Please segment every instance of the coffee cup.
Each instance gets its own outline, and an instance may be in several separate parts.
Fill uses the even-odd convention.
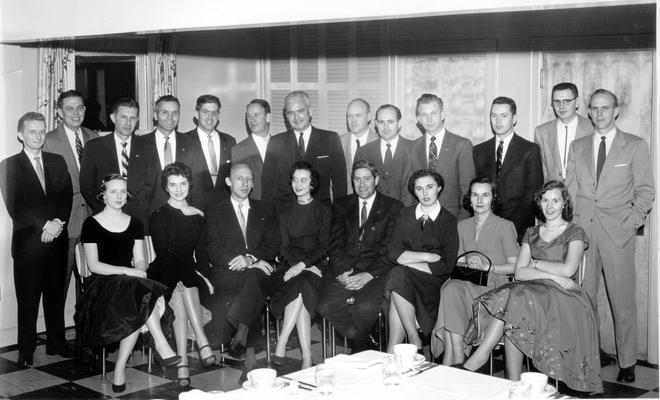
[[[545,391],[548,379],[546,375],[536,372],[526,372],[521,374],[520,381],[524,384],[529,385],[532,394],[539,394]]]
[[[398,361],[401,368],[403,369],[407,369],[411,368],[414,364],[415,360],[415,356],[417,353],[417,346],[413,344],[398,344],[393,346],[393,351],[395,356]]]
[[[276,370],[268,368],[260,368],[250,371],[247,375],[248,380],[253,388],[258,389],[265,389],[273,387],[277,374]]]

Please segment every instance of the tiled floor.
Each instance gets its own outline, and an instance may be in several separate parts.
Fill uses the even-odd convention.
[[[111,387],[114,353],[108,356],[107,367],[109,371],[107,381],[102,380],[100,371],[84,371],[76,368],[73,360],[45,354],[45,344],[40,342],[34,356],[35,365],[31,368],[21,368],[15,362],[17,358],[17,351],[12,347],[0,349],[0,398],[29,399],[176,399],[182,390],[178,388],[176,380],[176,371],[173,367],[164,372],[156,363],[151,373],[147,373],[147,358],[139,351],[135,351],[130,359],[126,374],[127,382],[126,391],[119,394],[112,393]],[[617,366],[609,366],[603,369],[602,375],[605,382],[605,392],[602,397],[609,398],[659,398],[657,366],[641,363],[636,368],[636,383],[629,385],[617,383],[615,379],[618,371]],[[203,369],[197,352],[191,352],[189,356],[191,387],[184,390],[195,388],[206,391],[217,390],[226,391],[240,388],[243,364],[227,360],[225,366],[216,366],[210,369]],[[287,353],[289,360],[285,365],[277,368],[280,375],[295,371],[300,368],[300,352],[296,349]],[[321,362],[320,331],[315,328],[313,338],[314,362]],[[264,349],[257,348],[257,366],[262,367],[267,365]],[[495,358],[495,376],[504,377],[503,361]],[[578,397],[584,394],[571,391],[560,383],[560,393]],[[338,351],[343,351],[343,347],[338,347]]]

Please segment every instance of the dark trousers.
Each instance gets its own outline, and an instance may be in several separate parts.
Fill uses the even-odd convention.
[[[31,356],[36,348],[36,325],[39,309],[39,303],[43,293],[43,306],[47,337],[47,347],[63,345],[65,340],[64,331],[64,307],[63,286],[66,263],[67,240],[57,240],[47,245],[49,251],[35,251],[35,255],[23,255],[14,257],[14,281],[17,300],[18,328],[18,349],[20,354]]]
[[[342,335],[353,342],[353,352],[364,350],[368,348],[369,338],[368,336],[378,317],[378,312],[383,301],[383,294],[387,280],[382,277],[370,280],[362,289],[355,291],[346,289],[340,282],[334,279],[329,279],[324,282],[319,301],[317,305],[317,311],[330,321]],[[353,299],[352,304],[347,303],[347,299]]]

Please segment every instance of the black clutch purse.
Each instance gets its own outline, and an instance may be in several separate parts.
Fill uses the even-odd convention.
[[[478,251],[468,251],[458,256],[453,270],[451,274],[451,279],[455,279],[467,281],[480,286],[487,286],[488,280],[488,276],[492,269],[492,263],[488,256]],[[465,256],[466,259],[472,256],[478,256],[486,266],[489,266],[487,271],[478,270],[467,267],[467,262],[459,262],[458,260]]]

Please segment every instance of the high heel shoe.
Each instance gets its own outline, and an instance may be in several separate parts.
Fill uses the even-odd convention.
[[[168,367],[173,366],[181,362],[181,357],[177,355],[174,355],[170,357],[163,359],[157,351],[155,355],[157,360],[162,366]]]
[[[126,385],[125,383],[118,385],[117,385],[113,383],[112,386],[112,391],[115,393],[119,393],[125,391],[126,387]]]
[[[215,365],[216,361],[217,360],[215,355],[211,354],[210,356],[202,359],[202,364],[204,368],[209,368],[214,365]],[[200,346],[199,351],[200,357],[202,357],[201,353],[204,348],[209,348],[211,351],[210,345],[206,344],[208,345]]]
[[[191,383],[189,375],[188,377],[177,377],[177,382],[178,386],[184,388],[190,386]],[[186,368],[187,370],[188,366],[189,365],[179,365],[181,366],[177,366],[177,369]]]

